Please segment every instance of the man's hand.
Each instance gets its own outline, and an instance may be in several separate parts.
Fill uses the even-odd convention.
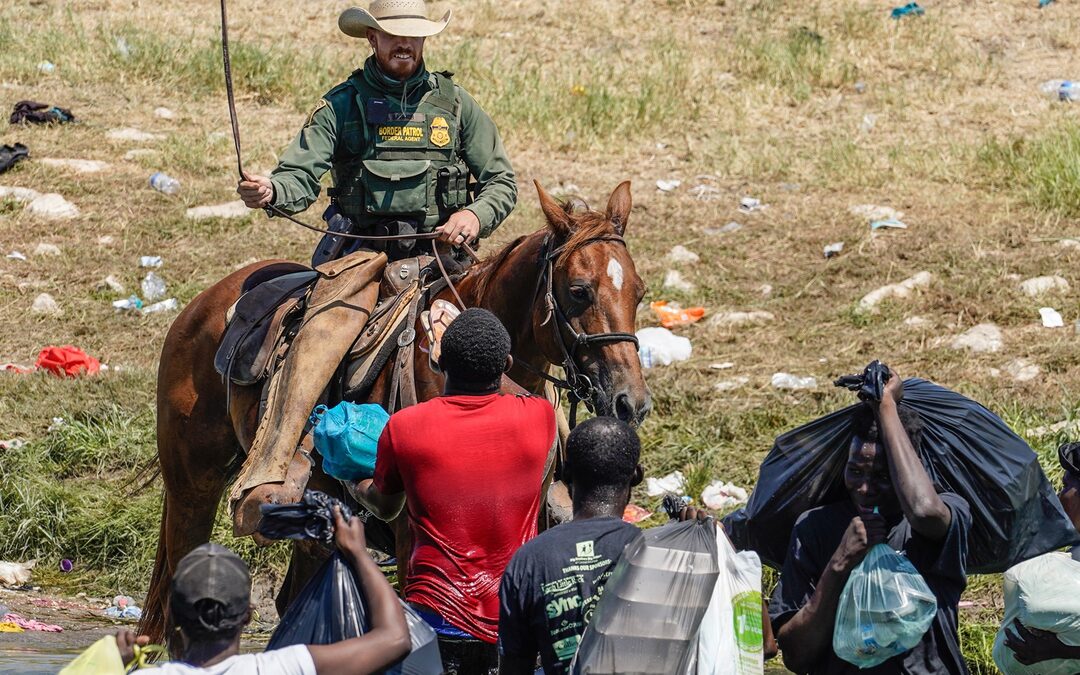
[[[355,516],[346,521],[339,507],[334,507],[334,514],[335,527],[334,532],[335,543],[340,550],[355,559],[368,555],[366,549],[366,537],[363,523],[359,517]]]
[[[266,177],[245,172],[244,176],[245,180],[239,181],[237,191],[247,207],[254,209],[262,208],[270,204],[274,195],[274,190],[271,181]]]
[[[853,518],[845,532],[839,546],[835,552],[830,563],[837,572],[847,574],[861,562],[870,548],[886,539],[886,523],[881,515],[873,513],[865,513],[860,516]]]
[[[680,511],[678,519],[680,522],[694,520],[706,520],[712,517],[710,513],[705,508],[699,508],[687,505]]]
[[[890,368],[889,373],[889,378],[885,384],[882,395],[882,403],[898,404],[903,399],[903,379],[894,371]]]
[[[121,659],[125,666],[131,663],[135,657],[134,649],[136,645],[143,647],[149,644],[149,636],[136,636],[130,629],[119,629],[115,636]]]
[[[451,215],[446,223],[436,228],[435,232],[439,234],[439,240],[454,246],[470,243],[476,239],[480,230],[480,221],[472,211],[462,209]]]
[[[1018,619],[1014,619],[1010,627],[1005,630],[1005,646],[1012,650],[1017,661],[1025,666],[1053,659],[1075,659],[1080,648],[1064,644],[1056,634],[1048,631],[1025,627]]]

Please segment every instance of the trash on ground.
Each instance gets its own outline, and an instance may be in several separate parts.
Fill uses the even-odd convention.
[[[55,72],[56,66],[52,62],[46,61],[42,61],[37,65],[37,69],[44,74],[50,74]]]
[[[43,158],[36,161],[44,165],[59,168],[69,169],[78,173],[98,173],[109,169],[110,165],[106,162],[94,160],[52,158]]]
[[[163,264],[163,259],[159,256],[140,256],[139,263],[140,267],[149,268],[160,268]]]
[[[200,206],[187,209],[186,214],[186,218],[194,220],[200,220],[212,218],[231,219],[248,217],[253,212],[241,200],[231,202],[215,205]]]
[[[170,120],[175,118],[175,113],[171,109],[164,107],[157,107],[153,112],[155,116],[161,119],[166,119]]]
[[[671,192],[677,189],[682,184],[681,180],[675,179],[669,179],[667,180],[661,179],[656,181],[656,187],[663,192]]]
[[[744,213],[753,213],[763,210],[768,207],[758,199],[751,197],[742,197],[740,200],[739,210]]]
[[[0,633],[20,633],[25,631],[20,626],[13,622],[9,621],[0,621]]]
[[[740,388],[749,383],[750,379],[746,376],[735,376],[735,377],[724,379],[719,381],[714,384],[713,389],[719,392],[732,391]]]
[[[672,363],[689,359],[692,352],[692,345],[688,338],[675,335],[667,328],[655,327],[649,327],[638,330],[636,334],[639,342],[638,354],[643,368],[651,368],[657,366],[666,366]]]
[[[17,260],[22,261],[26,261],[27,259],[26,255],[18,251],[14,250],[6,256],[9,259]]]
[[[31,307],[31,311],[35,313],[49,315],[57,315],[62,312],[54,297],[47,293],[41,293],[34,300]]]
[[[783,390],[805,390],[817,388],[817,379],[813,376],[798,376],[790,373],[778,372],[773,375],[771,379],[771,385],[775,388]]]
[[[0,147],[0,173],[3,173],[12,168],[21,161],[25,160],[29,155],[29,150],[23,143],[15,143],[14,145],[6,144]]]
[[[652,477],[648,477],[646,481],[647,495],[653,497],[671,493],[672,494],[682,495],[685,491],[685,477],[681,471],[674,471],[660,478]]]
[[[27,619],[18,614],[8,613],[3,616],[0,620],[6,623],[13,623],[22,629],[28,631],[51,632],[62,632],[63,628],[58,625],[48,624],[31,619]]]
[[[136,142],[147,142],[165,139],[163,135],[146,132],[134,128],[128,127],[113,129],[107,132],[106,137],[112,140]]]
[[[740,311],[720,312],[713,315],[707,322],[708,326],[719,327],[731,327],[749,324],[757,324],[769,322],[775,320],[775,316],[770,312],[758,310],[752,311]]]
[[[713,363],[709,365],[709,369],[719,370],[723,370],[730,369],[735,367],[735,362],[720,362],[718,363]]]
[[[669,288],[685,292],[692,292],[695,288],[695,284],[684,279],[678,270],[667,270],[663,283],[663,288]]]
[[[653,515],[654,513],[634,504],[630,503],[626,507],[622,516],[622,521],[634,524],[640,523]]]
[[[827,259],[837,256],[841,253],[844,247],[844,242],[841,241],[826,245],[823,250],[824,257]]]
[[[706,508],[719,511],[729,509],[746,503],[749,497],[747,490],[732,483],[720,480],[716,480],[704,488],[701,497],[702,501]]]
[[[61,251],[59,247],[50,243],[38,243],[33,252],[33,255],[38,256],[61,256]]]
[[[37,560],[30,560],[22,563],[16,562],[0,561],[0,585],[15,587],[27,584],[32,580],[32,570],[36,564]]]
[[[132,50],[128,42],[124,37],[121,36],[116,38],[114,45],[115,44],[117,52],[121,58],[125,60],[131,57]]]
[[[677,303],[670,303],[666,301],[655,301],[650,303],[650,307],[659,320],[664,328],[669,328],[688,325],[698,321],[706,314],[703,307],[693,307],[684,309]]]
[[[1057,310],[1051,307],[1043,307],[1039,309],[1042,325],[1047,328],[1059,328],[1064,326],[1063,318]]]
[[[105,616],[112,619],[133,620],[140,620],[142,613],[142,609],[135,604],[135,600],[129,596],[118,595],[113,598],[112,605],[104,610]]]
[[[48,193],[37,196],[26,207],[30,213],[49,219],[57,220],[74,218],[80,214],[77,207],[57,193]]]
[[[70,559],[64,558],[59,563],[59,568],[62,573],[70,573],[74,568],[74,563]]]
[[[719,228],[705,227],[702,231],[706,234],[712,236],[733,233],[743,228],[743,225],[737,222],[733,221]]]
[[[767,297],[771,296],[774,289],[771,284],[762,284],[756,288],[757,290],[762,296]]]
[[[96,243],[100,246],[111,246],[114,242],[114,237],[110,235],[104,235],[97,238]]]
[[[950,347],[955,350],[967,349],[977,353],[993,353],[1001,350],[1003,346],[1003,336],[999,328],[991,323],[985,323],[974,326],[962,334],[955,337],[950,343]]]
[[[141,314],[150,314],[173,311],[179,308],[179,302],[174,298],[168,298],[168,299],[146,306],[141,309]]]
[[[908,229],[908,225],[905,223],[895,218],[890,218],[888,219],[878,220],[871,222],[870,227],[872,231],[876,231],[886,229]]]
[[[863,204],[849,207],[849,212],[856,217],[864,218],[869,222],[881,220],[901,220],[904,214],[890,207],[871,204]]]
[[[113,301],[112,306],[118,311],[138,311],[142,309],[143,303],[141,299],[136,295],[133,294],[127,298]]]
[[[167,287],[165,281],[158,275],[154,272],[149,272],[144,279],[140,282],[143,297],[147,302],[152,302],[164,297],[167,292]]]
[[[1040,89],[1044,95],[1059,101],[1070,102],[1080,100],[1080,82],[1068,80],[1056,79],[1045,81],[1040,85]]]
[[[181,186],[178,180],[160,171],[152,174],[149,179],[149,183],[150,187],[157,191],[167,195],[174,195],[178,193]]]
[[[864,133],[869,133],[876,126],[877,115],[868,113],[863,116],[860,126],[860,130]]]
[[[16,103],[9,119],[9,124],[50,124],[74,122],[75,118],[71,111],[60,107],[29,100],[24,100]]]
[[[1029,296],[1034,297],[1051,292],[1068,292],[1070,288],[1069,282],[1063,277],[1056,275],[1035,277],[1024,280],[1020,285],[1021,290]]]
[[[32,366],[26,366],[19,364],[9,362],[7,363],[0,364],[0,371],[5,372],[12,372],[18,374],[28,374],[34,372],[36,369]]]
[[[117,293],[125,293],[127,288],[113,275],[108,275],[98,284],[98,288],[110,290]]]
[[[17,450],[25,446],[26,444],[25,440],[20,438],[11,438],[13,439],[0,440],[0,450],[8,451],[9,450]]]
[[[82,350],[69,344],[65,346],[50,346],[45,348],[40,352],[36,362],[37,367],[60,377],[73,377],[96,374],[102,369],[99,360],[87,354]]]
[[[921,316],[912,316],[904,319],[903,323],[908,326],[915,327],[921,327],[930,325],[933,322]]]
[[[1026,382],[1034,380],[1038,378],[1042,371],[1039,365],[1023,358],[1017,358],[1003,366],[1004,371],[1017,382]]]
[[[676,245],[667,254],[666,259],[670,262],[678,264],[691,264],[699,262],[700,258],[699,255],[681,245]]]
[[[62,417],[53,417],[50,424],[47,428],[47,432],[51,433],[58,430],[66,425],[66,420]]]
[[[720,189],[714,186],[702,184],[700,184],[690,188],[689,193],[698,200],[705,201],[714,201],[722,198],[722,194]]]
[[[921,271],[911,277],[898,283],[887,285],[874,290],[864,296],[858,303],[858,308],[863,311],[875,310],[878,304],[887,299],[905,299],[911,297],[915,290],[928,287],[933,278],[929,272]]]
[[[915,2],[912,2],[905,5],[896,7],[890,13],[891,18],[899,20],[905,16],[921,16],[925,13],[924,9]]]
[[[865,82],[861,81],[858,81],[854,83],[853,87],[857,94],[861,94],[865,93],[867,86]]]

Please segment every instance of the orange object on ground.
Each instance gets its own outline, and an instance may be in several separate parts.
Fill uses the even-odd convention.
[[[702,318],[705,313],[705,309],[701,307],[695,307],[683,309],[676,303],[669,304],[667,301],[655,301],[650,304],[650,307],[660,320],[662,326],[669,329],[674,327],[688,325],[696,322]]]
[[[37,368],[46,370],[59,377],[76,377],[80,375],[93,375],[100,371],[101,364],[97,359],[88,355],[82,350],[70,345],[60,347],[54,346],[45,347],[40,353],[36,363]]]
[[[623,521],[628,523],[635,524],[643,521],[653,515],[653,513],[641,507],[631,503],[626,506],[622,518]]]

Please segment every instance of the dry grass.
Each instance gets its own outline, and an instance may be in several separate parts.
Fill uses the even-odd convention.
[[[649,373],[657,408],[643,430],[648,471],[692,470],[698,483],[714,476],[750,485],[774,435],[847,402],[839,392],[780,393],[767,384],[776,370],[816,375],[823,383],[880,357],[906,375],[925,376],[981,400],[1022,430],[1075,416],[1080,339],[1076,334],[1080,249],[1059,247],[1054,239],[1079,235],[1077,108],[1040,98],[1040,81],[1080,75],[1080,8],[1062,1],[1039,12],[1032,1],[928,3],[925,18],[892,22],[883,3],[824,0],[809,3],[610,0],[544,3],[484,1],[460,5],[450,31],[428,43],[431,65],[452,70],[500,124],[522,185],[574,183],[595,203],[625,177],[634,180],[635,209],[628,237],[650,295],[723,310],[767,310],[777,321],[757,327],[684,329],[696,347],[692,361]],[[109,410],[148,434],[156,355],[170,318],[117,316],[96,282],[110,273],[137,290],[139,254],[163,255],[162,274],[181,303],[251,257],[306,258],[315,236],[262,217],[194,224],[184,218],[185,207],[231,200],[234,167],[219,68],[216,3],[97,0],[39,0],[0,6],[0,100],[39,99],[71,107],[84,122],[71,127],[5,129],[2,142],[23,141],[36,157],[98,158],[114,165],[107,174],[79,175],[28,161],[0,178],[0,183],[62,193],[82,210],[80,218],[59,224],[38,220],[11,202],[0,203],[0,250],[30,253],[39,241],[58,244],[63,257],[0,261],[0,361],[30,362],[43,345],[75,343],[125,372],[78,384],[0,377],[0,438],[24,436],[53,463],[64,452],[44,430],[52,416],[91,420]],[[252,170],[268,171],[319,95],[360,64],[366,50],[335,31],[336,12],[346,3],[234,0],[230,5],[245,161]],[[1041,329],[1035,301],[1018,290],[1019,278],[1060,273],[1073,290],[1046,300],[1065,314],[1066,329]],[[935,274],[930,289],[868,316],[853,309],[864,293],[922,270]],[[105,484],[124,485],[128,471],[107,442],[101,456],[78,451],[92,441],[67,438],[80,474],[59,484],[77,492],[107,457]],[[938,340],[988,320],[1006,334],[1003,352],[982,355],[951,351]],[[703,261],[682,271],[698,288],[689,294],[662,289],[666,251],[677,242],[699,252]],[[902,209],[911,229],[875,236],[847,208],[866,202]],[[540,225],[532,192],[523,188],[521,206],[493,238],[496,245]],[[995,615],[981,610],[964,623],[969,656],[986,669],[983,638]],[[1019,356],[1042,364],[1043,377],[1029,384],[991,373]],[[105,130],[130,125],[166,136],[156,143],[109,142]],[[180,179],[185,189],[174,199],[150,191],[146,177],[159,168]],[[39,292],[52,292],[65,312],[58,318],[36,317],[27,310]],[[145,557],[129,551],[127,574],[102,580],[135,586],[145,571]],[[44,536],[1,551],[61,557]],[[999,601],[997,580],[977,582],[969,594],[983,606]],[[742,389],[717,394],[714,382],[734,374],[751,378]],[[759,214],[738,214],[738,198],[757,196],[770,206]],[[137,504],[149,540],[153,538],[153,494]],[[654,189],[658,178],[680,178],[684,186],[670,195]],[[124,553],[101,543],[105,565],[124,565]],[[714,201],[697,200],[689,190],[700,183],[716,189]],[[705,233],[734,219],[746,227],[728,236]],[[825,261],[822,246],[844,240],[842,256]],[[122,159],[134,147],[156,148],[155,157]],[[1054,436],[1036,443],[1049,468]],[[735,369],[718,373],[706,367],[716,361],[735,361]],[[177,111],[174,121],[154,118],[157,105]],[[52,76],[37,72],[43,59],[58,65]],[[117,522],[136,526],[120,501]],[[910,315],[928,319],[923,328],[904,325]],[[138,444],[142,455],[153,445],[147,435]],[[26,472],[43,470],[27,458]]]

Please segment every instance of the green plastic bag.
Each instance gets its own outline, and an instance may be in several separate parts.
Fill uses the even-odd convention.
[[[60,675],[123,675],[127,672],[119,651],[116,640],[115,635],[109,635],[100,639],[83,652],[64,668],[60,671]]]

